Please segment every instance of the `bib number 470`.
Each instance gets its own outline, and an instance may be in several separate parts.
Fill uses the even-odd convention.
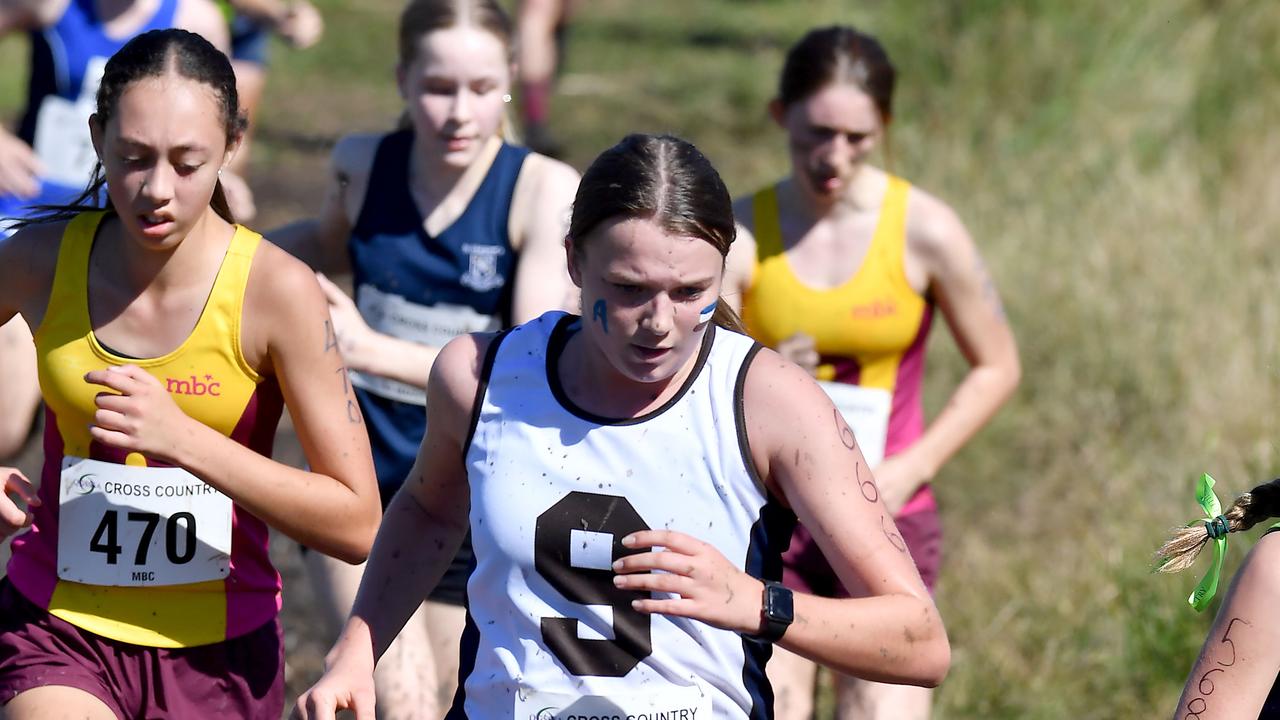
[[[177,512],[166,519],[165,524],[164,551],[169,562],[176,565],[186,564],[193,559],[197,546],[195,516],[189,512]],[[107,510],[90,540],[89,551],[105,555],[107,564],[116,565],[124,549],[118,541],[119,510]],[[146,565],[153,538],[162,518],[158,513],[146,512],[127,512],[126,521],[143,525],[138,545],[134,551],[133,564],[139,566]]]

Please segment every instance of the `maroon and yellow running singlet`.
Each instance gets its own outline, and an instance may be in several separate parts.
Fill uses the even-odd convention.
[[[86,372],[128,364],[139,366],[163,383],[182,412],[268,457],[283,404],[277,381],[258,373],[246,363],[240,344],[244,291],[260,236],[238,225],[204,308],[191,334],[178,348],[161,357],[136,359],[119,356],[96,340],[90,321],[87,285],[90,251],[105,212],[90,212],[72,219],[63,233],[52,291],[44,320],[34,333],[41,389],[46,404],[45,457],[33,527],[13,541],[8,573],[11,582],[31,602],[78,627],[111,639],[152,647],[185,647],[209,644],[246,634],[274,618],[280,610],[280,577],[268,559],[268,526],[187,471],[92,441],[88,429],[96,409],[94,397],[105,388],[85,382]]]

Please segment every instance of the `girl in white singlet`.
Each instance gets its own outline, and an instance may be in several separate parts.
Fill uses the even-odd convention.
[[[414,471],[386,514],[351,617],[328,659],[326,675],[297,702],[299,717],[331,719],[340,707],[372,719],[374,663],[446,567],[453,550],[470,528],[475,550],[458,690],[448,719],[630,717],[766,719],[772,715],[772,693],[763,669],[774,643],[842,672],[885,681],[936,685],[947,670],[950,650],[940,618],[902,544],[848,425],[807,373],[735,331],[736,317],[718,298],[735,227],[729,195],[714,168],[692,145],[669,136],[631,135],[599,157],[586,172],[574,202],[568,242],[568,269],[583,298],[582,317],[554,311],[499,335],[466,335],[447,344],[434,365],[428,388],[428,427]],[[797,517],[811,528],[841,578],[871,588],[868,597],[836,600],[792,593],[779,585],[781,553]]]

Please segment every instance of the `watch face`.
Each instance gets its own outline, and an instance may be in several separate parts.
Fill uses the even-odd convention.
[[[790,623],[793,619],[793,596],[792,591],[779,585],[768,585],[765,597],[765,614],[769,619]]]

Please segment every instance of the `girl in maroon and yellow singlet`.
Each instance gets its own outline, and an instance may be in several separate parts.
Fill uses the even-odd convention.
[[[283,704],[283,640],[279,623],[280,579],[267,554],[268,527],[352,563],[364,559],[379,521],[378,500],[368,442],[318,283],[308,267],[231,220],[219,179],[244,133],[230,62],[201,37],[182,30],[155,30],[131,40],[107,62],[90,125],[100,165],[84,195],[71,206],[27,225],[0,247],[0,324],[19,314],[32,327],[47,418],[39,494],[18,470],[0,467],[0,483],[24,505],[0,493],[0,540],[19,530],[0,595],[0,716],[14,720],[48,717],[49,709],[95,720],[129,717],[279,718]],[[288,405],[311,470],[294,469],[270,459],[272,441],[283,406]],[[106,187],[107,208],[87,207]]]
[[[743,319],[756,337],[817,376],[854,430],[879,485],[860,489],[881,501],[894,516],[901,550],[910,553],[931,589],[938,570],[940,535],[936,503],[928,483],[941,466],[989,419],[1015,388],[1020,372],[1015,344],[995,289],[966,230],[947,205],[865,161],[889,125],[894,71],[878,41],[847,26],[813,30],[789,51],[771,114],[788,135],[792,175],[736,203],[737,216],[756,237],[755,247],[742,242],[730,262],[743,282]],[[940,310],[971,367],[944,410],[926,424],[921,404],[924,349],[935,308]],[[924,718],[929,714],[929,690],[839,679],[840,718]],[[785,580],[795,587],[828,595],[861,594],[861,588],[842,588],[807,530],[799,527],[786,557]],[[768,667],[776,692],[775,714],[780,720],[811,716],[814,665],[781,651]]]

